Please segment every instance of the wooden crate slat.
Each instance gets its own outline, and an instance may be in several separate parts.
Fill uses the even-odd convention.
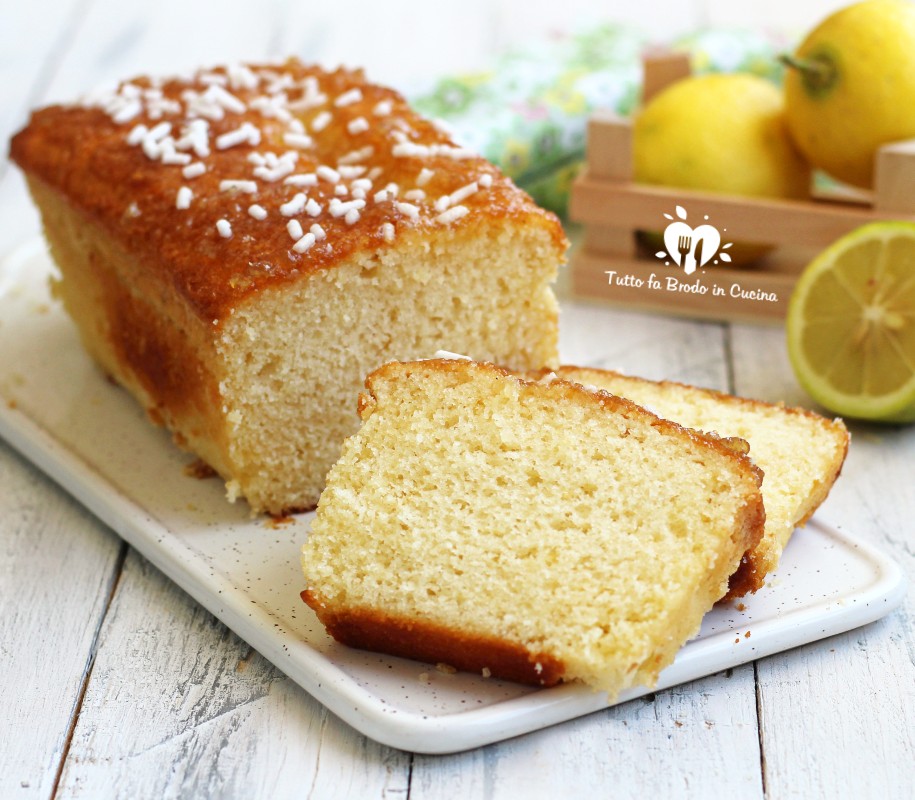
[[[707,220],[721,232],[723,241],[743,241],[825,247],[843,235],[868,222],[893,219],[915,219],[915,216],[850,204],[759,198],[741,198],[691,190],[674,189],[630,183],[617,183],[593,179],[586,171],[575,183],[571,196],[570,215],[576,221],[645,230],[660,229],[667,226],[663,214],[672,214],[678,204],[688,212],[687,222],[695,225]]]

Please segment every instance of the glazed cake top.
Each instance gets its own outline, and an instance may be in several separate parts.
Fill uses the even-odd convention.
[[[557,219],[539,208],[499,170],[474,153],[455,144],[443,127],[416,114],[397,92],[367,82],[360,71],[341,69],[329,72],[291,60],[279,65],[238,65],[202,70],[186,78],[136,78],[72,104],[40,109],[12,140],[11,157],[23,170],[63,194],[73,206],[99,224],[139,258],[145,269],[159,270],[201,316],[218,322],[249,294],[341,263],[355,252],[395,246],[402,235],[468,224],[482,214],[494,220],[513,218],[546,228],[560,253],[566,244]]]

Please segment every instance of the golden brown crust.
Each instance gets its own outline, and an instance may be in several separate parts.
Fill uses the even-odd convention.
[[[433,202],[475,181],[490,182],[458,201],[469,213],[446,224],[470,225],[478,214],[493,219],[513,218],[548,230],[559,248],[566,242],[557,219],[543,211],[495,168],[479,157],[460,152],[446,134],[411,110],[399,93],[367,82],[360,73],[341,69],[330,73],[292,60],[282,65],[250,69],[260,79],[255,88],[232,84],[228,70],[219,68],[187,78],[158,83],[144,77],[122,84],[115,102],[129,103],[125,93],[161,93],[161,100],[144,102],[141,112],[115,122],[109,97],[107,110],[90,104],[50,107],[34,112],[29,125],[11,140],[10,157],[26,172],[67,197],[74,206],[109,233],[167,285],[173,286],[202,319],[220,321],[251,294],[339,264],[357,252],[395,246],[403,233],[418,235],[443,226]],[[209,154],[202,156],[187,145],[177,154],[205,164],[206,173],[189,179],[183,174],[185,164],[165,162],[126,140],[138,126],[172,125],[171,137],[178,141],[189,114],[188,90],[203,95],[218,78],[244,106],[243,112],[224,110],[222,119],[195,117],[207,125]],[[377,170],[355,224],[328,212],[336,187],[325,178],[308,187],[287,184],[285,177],[269,180],[255,175],[251,154],[278,154],[296,153],[295,174],[314,174],[319,165],[339,170],[341,158],[351,167],[364,166],[363,178]],[[317,221],[327,237],[304,252],[297,252],[280,207],[302,191],[324,209],[319,215],[299,214],[305,232]],[[313,146],[291,146],[289,122],[263,109],[282,94]],[[218,147],[219,137],[236,131],[246,124],[257,129],[261,142]],[[419,209],[415,219],[401,203],[405,192],[416,187],[422,168],[432,171],[421,186],[428,198],[409,201]],[[309,108],[294,107],[306,95],[305,81],[312,81],[327,101]],[[223,180],[254,180],[256,193],[221,189]],[[189,209],[177,210],[175,200],[182,186],[193,192]],[[376,202],[374,194],[394,182],[401,193]],[[247,212],[251,203],[264,207],[269,217],[260,221]],[[231,238],[222,238],[215,227],[223,219],[231,223]],[[395,226],[397,240],[389,241],[382,227],[388,221]],[[327,126],[316,130],[315,119],[324,112],[330,116]],[[355,91],[361,98],[338,106],[338,99]],[[376,113],[380,103],[390,105],[390,113]],[[351,191],[354,178],[340,181]],[[368,128],[350,126],[365,119]],[[408,148],[394,155],[398,143]],[[354,200],[353,193],[341,196],[344,201]],[[370,148],[371,155],[352,155]]]
[[[480,636],[419,620],[392,616],[373,609],[344,609],[336,613],[324,603],[319,593],[309,589],[300,593],[304,602],[312,608],[331,636],[340,643],[360,649],[381,652],[433,664],[444,663],[463,671],[481,673],[486,669],[494,677],[530,685],[546,687],[555,685],[561,681],[565,672],[562,662],[546,654],[532,652],[522,645],[493,637]]]

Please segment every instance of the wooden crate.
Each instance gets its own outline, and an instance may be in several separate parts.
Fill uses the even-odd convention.
[[[748,198],[633,183],[632,134],[630,121],[600,112],[589,121],[586,169],[572,185],[570,218],[584,225],[584,236],[571,261],[570,291],[573,296],[698,318],[781,322],[798,275],[811,258],[842,235],[872,220],[915,220],[915,140],[886,145],[877,153],[874,192],[842,191],[803,200]],[[677,206],[686,211],[688,225],[711,224],[721,233],[721,242],[759,242],[775,247],[761,261],[744,268],[728,267],[721,259],[689,274],[671,258],[662,259],[637,243],[636,231],[662,231],[676,215]],[[666,57],[645,61],[645,98],[690,72],[684,57]]]

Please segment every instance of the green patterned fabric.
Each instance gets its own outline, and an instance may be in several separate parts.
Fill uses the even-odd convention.
[[[642,77],[641,56],[650,43],[645,35],[632,28],[610,23],[580,33],[554,38],[522,50],[505,53],[486,72],[441,78],[431,91],[411,98],[416,108],[426,115],[446,122],[461,143],[476,150],[503,169],[540,204],[564,216],[571,183],[584,162],[586,121],[596,109],[610,109],[621,115],[631,115],[638,103]],[[742,31],[710,30],[689,35],[669,45],[675,50],[689,52],[695,73],[747,71],[778,81],[782,77],[776,56],[784,47],[760,35]]]

